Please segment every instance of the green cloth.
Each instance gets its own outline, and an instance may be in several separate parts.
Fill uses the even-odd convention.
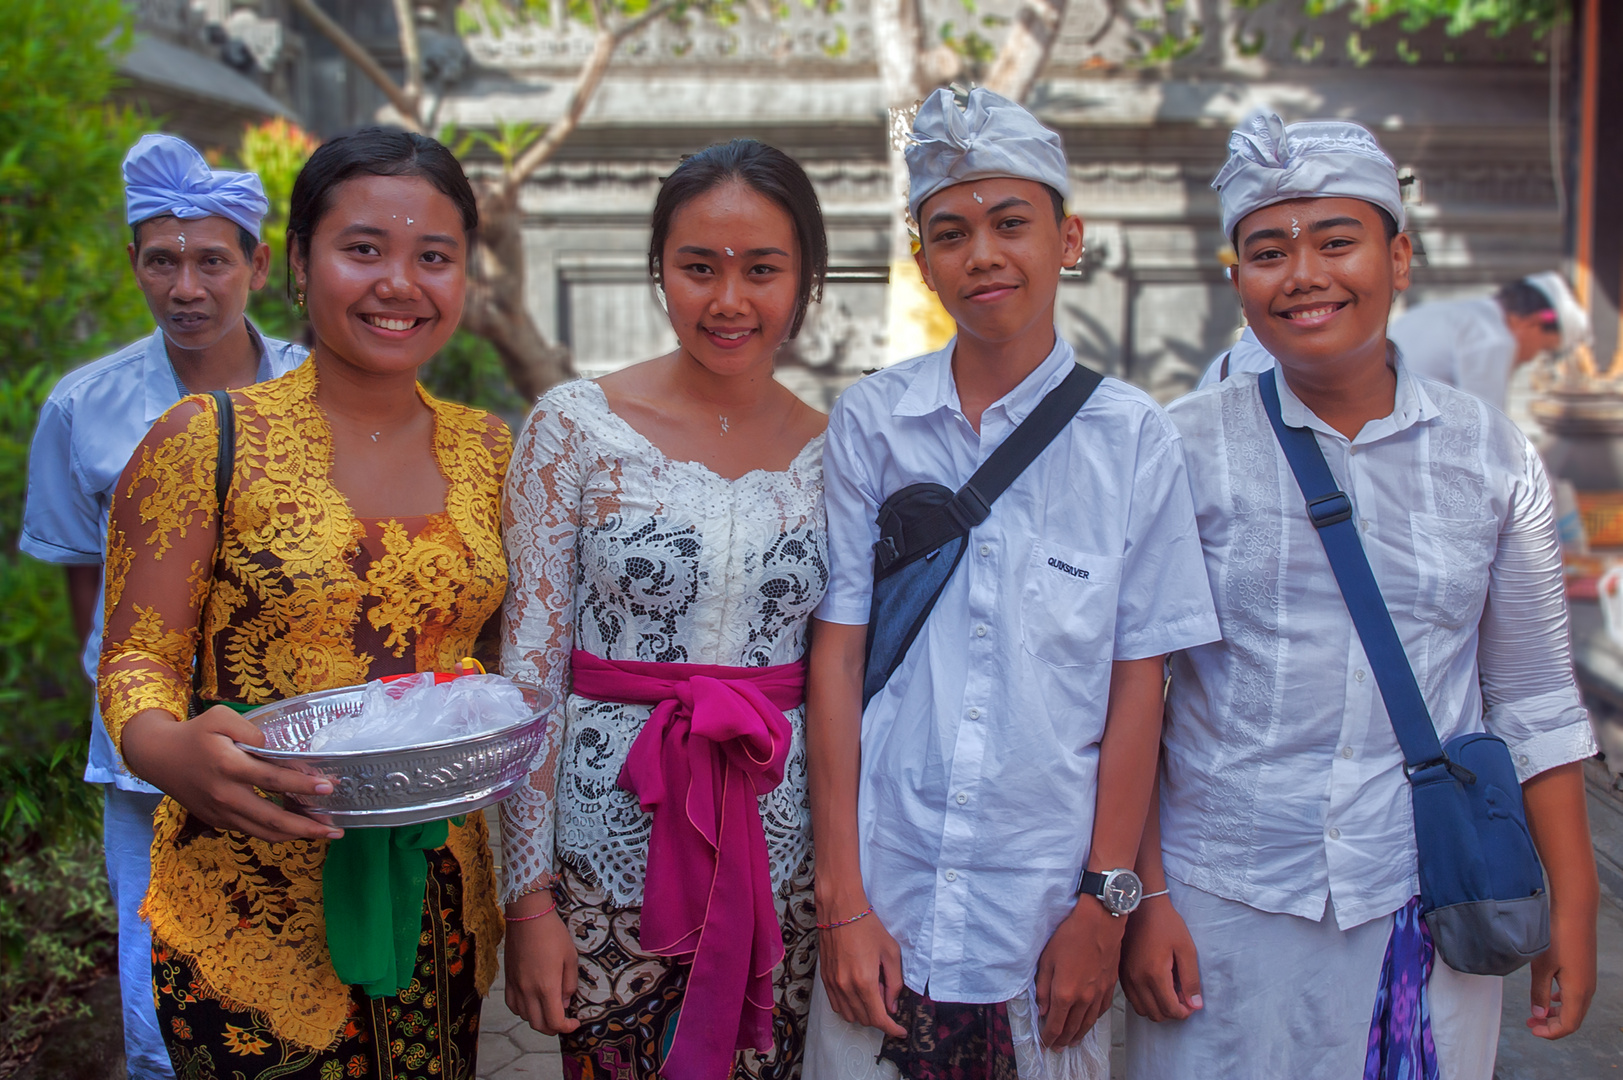
[[[441,820],[417,825],[349,828],[341,838],[330,841],[323,872],[323,897],[327,943],[335,971],[344,983],[360,986],[370,998],[395,996],[410,985],[415,965],[425,903],[428,866],[426,852],[446,845],[450,821]],[[222,704],[241,714],[263,706],[224,702],[204,702],[204,706]],[[450,819],[460,826],[463,817]]]

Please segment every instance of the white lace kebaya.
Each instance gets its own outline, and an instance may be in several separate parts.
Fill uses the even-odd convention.
[[[535,407],[517,441],[507,481],[504,521],[511,585],[503,616],[502,673],[561,695],[530,780],[501,805],[504,862],[503,901],[510,902],[565,862],[625,907],[641,904],[651,818],[616,781],[633,741],[651,714],[651,707],[591,701],[568,693],[569,657],[575,647],[610,660],[762,667],[794,662],[805,653],[808,619],[824,594],[828,578],[821,476],[823,437],[812,439],[783,472],[754,471],[730,482],[699,463],[671,460],[612,411],[596,383],[576,380],[550,390]],[[795,733],[783,783],[760,801],[773,887],[781,895],[809,847],[809,809],[805,781],[804,709],[787,712]]]
[[[1319,920],[1329,902],[1342,930],[1400,909],[1418,890],[1414,826],[1402,759],[1382,697],[1289,467],[1269,427],[1252,372],[1174,402],[1167,412],[1182,431],[1202,545],[1224,639],[1174,655],[1164,738],[1161,831],[1166,872],[1181,882],[1261,910]],[[1284,422],[1312,430],[1335,478],[1351,500],[1363,544],[1442,741],[1484,728],[1507,742],[1520,779],[1594,754],[1596,745],[1572,675],[1561,570],[1548,481],[1537,454],[1509,419],[1464,392],[1413,376],[1399,358],[1394,410],[1348,440],[1314,415],[1280,378]]]

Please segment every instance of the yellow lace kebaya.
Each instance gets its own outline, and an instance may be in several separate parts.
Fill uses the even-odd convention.
[[[149,708],[188,718],[194,657],[198,658],[200,698],[257,704],[397,673],[451,669],[459,657],[476,653],[504,597],[507,577],[500,536],[500,490],[511,447],[507,427],[487,414],[420,395],[435,414],[434,455],[448,486],[444,512],[411,519],[358,519],[331,480],[332,434],[315,401],[316,369],[308,362],[285,377],[234,392],[237,451],[218,554],[215,485],[217,418],[212,398],[187,397],[159,420],[120,481],[111,513],[106,570],[106,628],[99,678],[101,712],[116,747],[128,718]],[[151,887],[143,909],[157,941],[190,959],[211,992],[230,1008],[254,1010],[280,1038],[314,1049],[329,1047],[341,1035],[351,997],[328,958],[321,897],[326,841],[270,843],[198,822],[167,798],[156,813]],[[483,814],[472,814],[448,836],[464,880],[464,929],[476,936],[479,993],[492,983],[502,929]]]

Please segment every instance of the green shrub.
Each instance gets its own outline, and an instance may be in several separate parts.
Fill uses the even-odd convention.
[[[112,53],[130,41],[129,15],[121,0],[8,0],[0,5],[0,269],[0,481],[0,693],[0,1076],[44,1025],[73,1008],[75,985],[115,956],[112,913],[100,853],[100,791],[82,781],[91,703],[68,610],[63,570],[19,555],[16,547],[25,490],[27,452],[40,405],[61,373],[139,335],[150,323],[125,259],[120,166],[124,152],[146,126],[137,115],[104,104],[117,79]]]

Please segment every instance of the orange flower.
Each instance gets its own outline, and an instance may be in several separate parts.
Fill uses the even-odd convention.
[[[262,1055],[270,1045],[269,1041],[262,1039],[256,1033],[226,1023],[224,1040],[226,1048],[230,1052],[241,1055]]]

